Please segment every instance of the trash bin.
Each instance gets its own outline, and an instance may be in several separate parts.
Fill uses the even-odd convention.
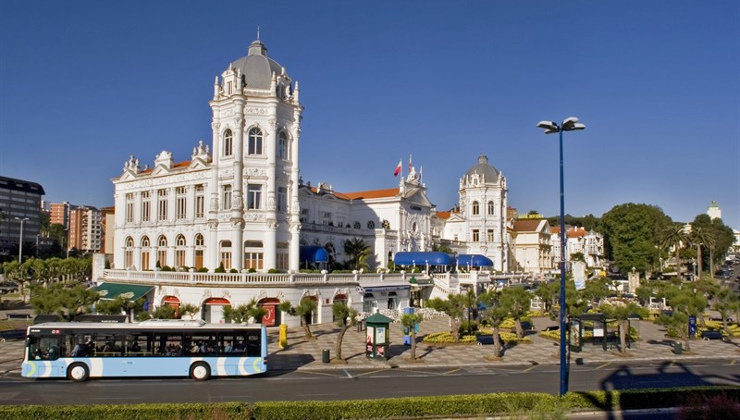
[[[323,349],[322,352],[322,362],[325,363],[329,363],[330,361],[330,350],[328,349]]]
[[[683,350],[683,346],[682,343],[678,342],[674,344],[674,348],[673,352],[676,354],[682,354]]]

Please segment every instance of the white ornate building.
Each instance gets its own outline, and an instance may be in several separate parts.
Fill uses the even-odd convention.
[[[397,251],[429,250],[431,246],[430,217],[433,207],[426,196],[426,189],[414,167],[397,188],[340,194],[323,182],[316,187],[303,185],[299,178],[299,148],[301,111],[298,83],[291,80],[284,68],[266,55],[266,48],[259,40],[249,46],[248,55],[232,62],[215,82],[212,101],[212,138],[210,146],[201,141],[193,150],[190,161],[176,162],[169,151],[157,155],[152,168],[141,168],[139,161],[132,156],[125,164],[123,174],[114,180],[116,216],[114,267],[152,270],[157,266],[209,268],[270,270],[298,270],[300,244],[324,246],[338,262],[344,261],[343,243],[348,239],[361,238],[372,248],[374,255],[370,266],[385,266]]]
[[[459,182],[459,207],[448,212],[437,212],[434,222],[434,234],[449,243],[459,254],[484,254],[494,262],[493,269],[500,271],[507,271],[509,264],[509,236],[507,230],[507,187],[506,178],[495,168],[488,163],[488,158],[484,155],[479,155],[477,163],[466,172]]]
[[[604,239],[601,234],[592,230],[588,231],[581,227],[566,226],[566,246],[567,260],[570,260],[572,255],[578,253],[582,253],[587,267],[599,267],[603,266],[604,245]],[[559,227],[551,227],[551,237],[553,264],[553,268],[559,267],[560,259],[560,248],[561,240]]]

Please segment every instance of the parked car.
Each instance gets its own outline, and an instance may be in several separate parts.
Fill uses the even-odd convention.
[[[710,329],[711,330],[706,330],[702,331],[701,335],[702,339],[706,340],[717,339],[722,339],[723,337],[722,331]]]

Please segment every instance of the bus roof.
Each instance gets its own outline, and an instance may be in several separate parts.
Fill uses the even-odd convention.
[[[37,324],[28,327],[29,332],[36,329],[69,329],[92,330],[130,330],[134,329],[141,330],[223,330],[246,329],[258,329],[262,328],[262,324],[253,324],[249,325],[239,324],[217,324],[195,323],[191,321],[175,322],[150,322],[147,321],[139,323],[116,323],[84,322],[58,322]]]

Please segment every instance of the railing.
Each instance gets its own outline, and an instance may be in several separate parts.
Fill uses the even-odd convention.
[[[102,281],[123,281],[133,283],[185,284],[202,285],[233,285],[262,286],[305,284],[351,284],[360,285],[368,283],[376,284],[391,283],[407,283],[409,276],[403,273],[398,274],[374,273],[241,273],[209,273],[185,272],[141,271],[108,269],[102,271]]]

